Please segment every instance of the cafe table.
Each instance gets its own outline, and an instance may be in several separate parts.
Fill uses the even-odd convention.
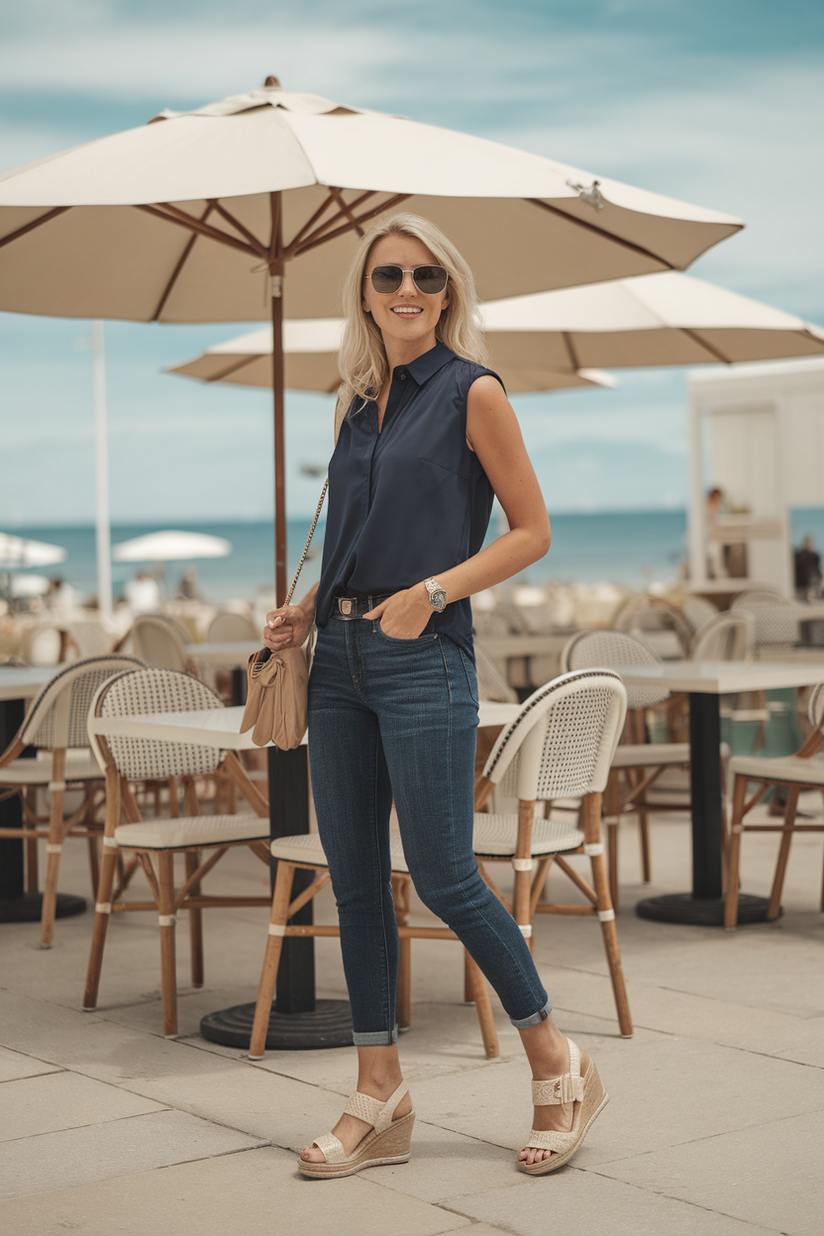
[[[314,961],[314,938],[287,937],[284,942],[279,970],[275,1005],[266,1042],[268,1050],[351,1045],[351,1018],[348,1001],[315,1000]],[[236,752],[255,749],[250,732],[240,734],[243,706],[218,709],[89,719],[89,729],[94,733],[195,744]],[[286,752],[270,745],[268,752],[270,840],[309,831],[309,786],[306,738],[298,749]],[[206,1039],[234,1047],[248,1048],[256,1005],[252,1002],[207,1014],[201,1021],[201,1032]],[[518,704],[481,702],[480,726],[505,725],[518,716]],[[297,925],[313,923],[311,900],[290,922]],[[297,882],[301,877],[307,887],[312,878],[311,872],[296,872],[293,893],[303,891]]]
[[[17,733],[24,719],[27,701],[35,697],[59,670],[61,666],[22,666],[0,665],[0,752],[5,751]],[[0,922],[39,921],[41,914],[42,896],[39,892],[24,892],[24,855],[23,842],[0,837]],[[0,826],[7,828],[22,828],[22,803],[18,794],[0,803]],[[74,895],[57,893],[56,917],[65,917],[84,912],[86,906],[85,899]]]
[[[719,696],[741,692],[808,686],[824,680],[824,665],[813,662],[741,662],[700,660],[637,666],[613,666],[627,687],[659,686],[667,690],[689,694],[691,816],[692,820],[692,891],[644,898],[635,909],[640,917],[657,921],[710,926],[723,926],[722,850],[723,828],[719,702]],[[739,924],[765,921],[768,899],[741,893],[739,897]]]

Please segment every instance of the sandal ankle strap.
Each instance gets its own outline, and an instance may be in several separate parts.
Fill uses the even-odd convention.
[[[553,1079],[532,1081],[532,1097],[534,1106],[554,1105],[583,1100],[584,1084],[580,1071],[580,1049],[571,1040],[567,1040],[569,1046],[570,1062],[570,1071]]]
[[[343,1111],[373,1126],[376,1133],[380,1133],[391,1125],[394,1112],[400,1101],[409,1090],[403,1081],[384,1103],[372,1096],[356,1091],[352,1094]]]

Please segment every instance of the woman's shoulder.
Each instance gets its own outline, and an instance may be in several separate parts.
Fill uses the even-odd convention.
[[[474,382],[483,377],[489,377],[498,382],[505,389],[504,381],[495,370],[481,363],[453,354],[452,370],[462,390],[467,393]]]

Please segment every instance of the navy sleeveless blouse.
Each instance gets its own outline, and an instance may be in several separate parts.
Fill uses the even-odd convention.
[[[373,401],[354,412],[361,400],[356,401],[343,422],[329,468],[329,501],[320,581],[316,598],[316,621],[321,628],[327,624],[336,595],[389,595],[462,563],[480,550],[487,530],[494,496],[489,480],[466,441],[467,395],[472,382],[484,374],[498,375],[476,363],[458,357],[440,342],[433,349],[393,372],[382,428],[378,434],[377,405]],[[468,597],[448,604],[441,614],[434,612],[425,630],[448,636],[473,656],[471,607]]]

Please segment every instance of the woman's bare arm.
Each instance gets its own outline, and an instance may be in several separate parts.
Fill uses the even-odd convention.
[[[550,524],[541,490],[525,448],[516,416],[499,382],[488,374],[474,381],[467,399],[467,438],[478,458],[507,517],[510,530],[465,562],[446,571],[433,570],[446,592],[449,603],[495,585],[517,574],[548,551],[551,539]],[[422,631],[432,614],[426,589],[422,582],[394,595],[366,617],[380,617],[385,633],[398,638],[413,638]]]

